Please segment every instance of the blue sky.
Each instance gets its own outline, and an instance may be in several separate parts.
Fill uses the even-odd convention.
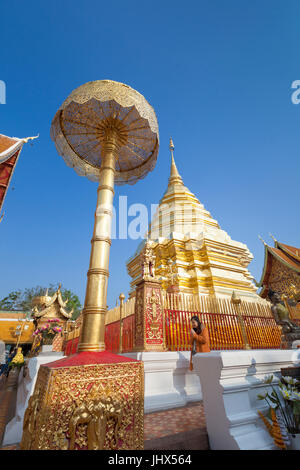
[[[255,258],[248,267],[256,279],[260,280],[263,264],[263,246],[258,237],[258,233],[270,243],[269,232],[285,243],[300,247],[299,196],[300,106],[291,102],[291,83],[299,78],[300,1],[257,0],[157,1],[56,1],[49,2],[12,0],[1,4],[0,80],[5,81],[7,89],[6,104],[0,106],[0,133],[21,137],[41,134],[35,145],[25,144],[4,203],[5,217],[0,226],[1,260],[0,299],[15,289],[60,282],[78,294],[83,303],[84,297],[96,200],[96,184],[79,176],[63,162],[49,136],[50,124],[57,109],[73,89],[90,80],[111,79],[125,83],[142,93],[155,109],[159,124],[161,144],[157,164],[153,172],[135,185],[116,188],[115,204],[117,209],[119,195],[128,195],[128,204],[137,202],[146,204],[157,203],[166,188],[170,168],[169,137],[174,137],[176,163],[186,185],[195,194],[233,239],[246,243]],[[129,279],[126,270],[126,261],[134,252],[140,240],[114,240],[111,251],[108,304],[113,307],[120,292],[128,293]]]

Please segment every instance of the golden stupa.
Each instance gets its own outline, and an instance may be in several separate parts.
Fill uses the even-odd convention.
[[[155,257],[155,274],[161,281],[163,291],[174,291],[201,296],[208,295],[217,298],[231,298],[233,291],[243,300],[261,303],[261,298],[257,295],[252,276],[246,267],[254,257],[245,244],[234,240],[223,230],[194,194],[185,186],[176,166],[173,153],[175,147],[170,138],[171,164],[170,175],[167,188],[152,219],[147,236],[147,243],[153,250]],[[140,256],[145,244],[144,240],[127,263],[128,272],[132,279],[130,296],[134,295],[135,287],[141,276]]]

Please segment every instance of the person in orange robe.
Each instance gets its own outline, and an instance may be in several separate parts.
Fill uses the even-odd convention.
[[[210,352],[210,348],[209,337],[207,328],[200,320],[198,316],[193,316],[191,320],[192,327],[191,332],[191,337],[190,341],[191,347],[190,366],[190,370],[193,370],[192,357],[194,354],[204,352]]]

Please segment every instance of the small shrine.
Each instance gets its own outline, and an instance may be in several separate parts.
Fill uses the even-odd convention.
[[[73,308],[69,313],[66,309],[68,299],[64,301],[61,292],[61,283],[56,291],[52,296],[48,295],[48,288],[44,295],[38,296],[33,299],[33,308],[31,313],[33,318],[36,329],[32,346],[32,353],[37,354],[42,344],[52,344],[52,351],[62,351],[63,343],[64,338],[73,327],[75,322],[71,321],[73,312]],[[49,328],[52,330],[52,334],[46,335]]]
[[[69,313],[66,309],[68,299],[64,301],[60,290],[61,286],[60,284],[58,290],[51,296],[48,295],[48,289],[44,295],[35,297],[33,300],[32,316],[36,322],[37,326],[41,326],[41,324],[53,319],[57,319],[59,323],[64,323],[72,318],[73,308]]]

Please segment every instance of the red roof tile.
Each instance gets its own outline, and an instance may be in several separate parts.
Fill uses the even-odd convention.
[[[294,258],[298,261],[300,262],[300,248],[298,248],[284,244],[277,242],[278,247],[280,248],[286,253]]]
[[[14,139],[0,134],[0,153],[4,154],[4,156],[1,156],[0,171],[0,213],[11,179],[18,157],[22,147],[22,145],[17,145],[15,149],[12,147],[19,142],[19,139]],[[9,150],[11,148],[11,153]],[[6,154],[7,152],[7,158]]]
[[[273,248],[269,247],[270,252],[280,261],[282,262],[295,271],[300,272],[300,261],[298,261],[294,258],[291,257],[281,250],[277,248]]]

